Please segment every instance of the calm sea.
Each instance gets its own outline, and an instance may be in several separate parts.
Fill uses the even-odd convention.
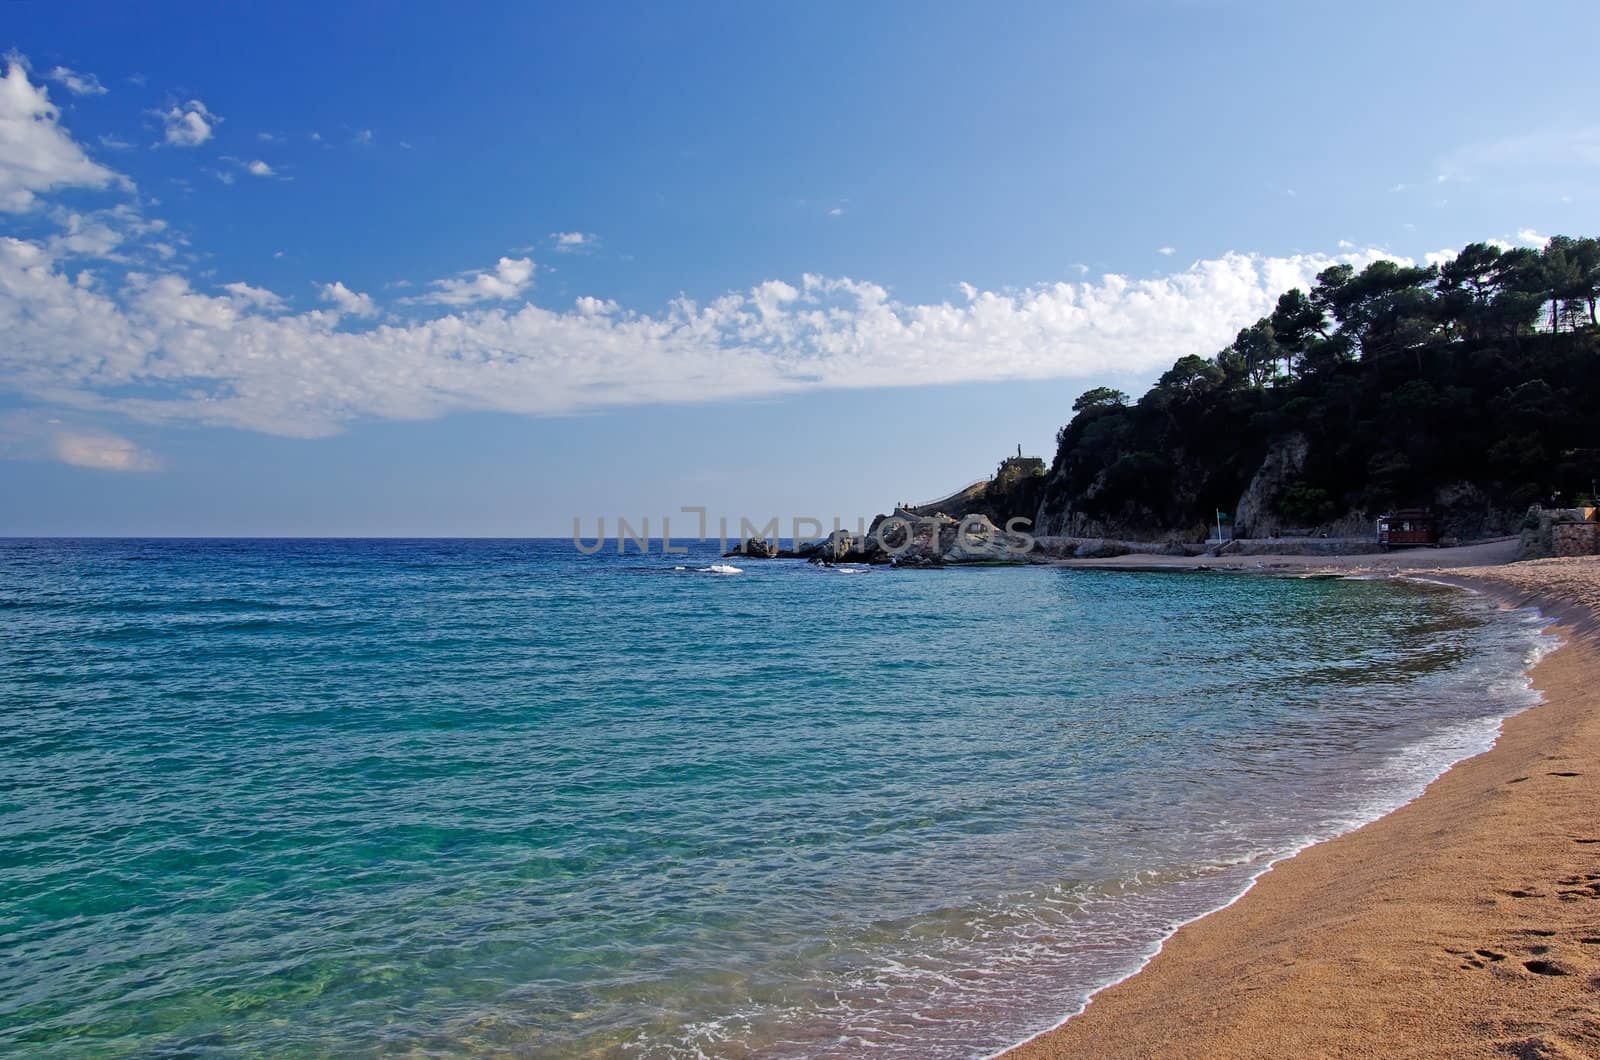
[[[585,557],[559,541],[92,541],[0,541],[0,1052],[45,1056],[492,1054],[539,1056],[979,1056],[1058,1022],[1093,990],[1134,970],[1178,924],[1232,900],[1274,859],[1398,806],[1453,761],[1489,746],[1499,718],[1532,702],[1524,667],[1545,644],[1536,619],[1451,589],[1390,583],[1004,569],[849,573],[784,562],[736,561],[739,573],[713,571],[714,554]]]

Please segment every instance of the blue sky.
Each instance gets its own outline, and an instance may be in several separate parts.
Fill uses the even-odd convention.
[[[431,6],[11,5],[0,40],[10,50],[0,101],[0,508],[0,534],[569,534],[573,517],[657,516],[694,504],[737,517],[868,515],[899,499],[922,500],[982,475],[1015,446],[1048,457],[1077,393],[1106,382],[1137,392],[1180,355],[1213,352],[1287,287],[1336,259],[1425,258],[1478,239],[1536,243],[1545,235],[1600,233],[1600,133],[1585,65],[1559,43],[1592,18],[1587,5],[1187,3],[1110,5],[508,5],[456,14]]]

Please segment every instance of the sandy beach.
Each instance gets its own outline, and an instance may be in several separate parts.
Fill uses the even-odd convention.
[[[1545,702],[1508,720],[1494,749],[1456,765],[1409,805],[1359,830],[1307,850],[1275,866],[1237,903],[1183,928],[1139,974],[1096,995],[1082,1014],[1005,1054],[1017,1060],[1078,1057],[1600,1057],[1600,649],[1590,631],[1600,607],[1600,558],[1546,560],[1489,566],[1509,558],[1506,542],[1461,549],[1319,559],[1254,557],[1231,569],[1293,571],[1334,566],[1344,572],[1414,573],[1487,591],[1508,605],[1533,603],[1557,621],[1565,642],[1532,671]],[[1116,566],[1116,561],[1079,561],[1075,566]]]
[[[1107,558],[1053,560],[1050,565],[1076,569],[1175,571],[1209,570],[1226,572],[1342,575],[1393,574],[1431,570],[1494,566],[1511,563],[1518,555],[1518,540],[1513,537],[1451,548],[1398,550],[1393,552],[1343,555],[1321,555],[1177,556],[1139,553]]]

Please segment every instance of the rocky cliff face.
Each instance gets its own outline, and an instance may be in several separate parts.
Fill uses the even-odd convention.
[[[1234,513],[1234,526],[1239,536],[1268,537],[1282,533],[1289,523],[1277,509],[1276,502],[1299,478],[1309,453],[1309,441],[1304,435],[1296,433],[1285,438],[1271,448],[1237,504]]]

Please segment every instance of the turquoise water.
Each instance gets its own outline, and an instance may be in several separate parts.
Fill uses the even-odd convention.
[[[1450,589],[1384,583],[994,569],[844,574],[794,563],[741,561],[742,573],[709,573],[714,556],[580,556],[564,542],[0,541],[0,1051],[42,1056],[463,1054],[797,1056],[979,1056],[1059,1021],[1092,990],[1133,970],[1177,924],[1229,901],[1275,858],[1396,806],[1452,761],[1489,745],[1498,718],[1533,701],[1522,671],[1543,643],[1536,620]]]

